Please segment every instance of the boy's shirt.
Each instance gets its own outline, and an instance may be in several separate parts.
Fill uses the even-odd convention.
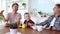
[[[31,27],[27,24],[30,23],[34,24],[34,22],[30,19],[29,21],[25,20],[24,23],[24,25],[25,23],[27,27]]]

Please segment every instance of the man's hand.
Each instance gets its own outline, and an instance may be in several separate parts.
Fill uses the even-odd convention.
[[[0,13],[0,16],[4,16],[3,15],[4,10],[3,9]]]
[[[7,22],[5,26],[8,27],[11,25],[8,23]]]

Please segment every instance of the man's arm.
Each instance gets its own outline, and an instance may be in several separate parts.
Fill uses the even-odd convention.
[[[36,25],[38,25],[45,26],[43,25],[50,24],[48,23],[52,20],[52,16],[50,16],[47,20],[39,24]]]
[[[8,24],[8,19],[9,18],[5,18],[5,16],[3,14],[4,10],[3,9],[0,13],[0,16],[2,16],[4,21],[7,22],[6,24]]]
[[[2,17],[3,15],[3,20],[7,22],[8,22],[8,19],[5,18],[3,14]]]
[[[20,24],[21,18],[21,14],[19,13],[18,17],[17,15],[18,19],[16,21],[19,26]]]
[[[3,14],[4,10],[3,9],[0,13],[0,17],[1,15],[3,17],[4,21],[8,21],[9,20],[5,18]]]
[[[19,26],[20,24],[20,20],[22,19],[18,18],[16,21]]]

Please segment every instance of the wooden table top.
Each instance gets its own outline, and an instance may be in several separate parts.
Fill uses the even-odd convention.
[[[18,32],[21,32],[23,34],[60,34],[60,31],[48,30],[44,29],[43,31],[39,32],[35,30],[33,30],[29,28],[24,29],[20,28],[18,28]],[[8,27],[4,27],[6,28],[0,30],[0,34],[4,34],[8,32],[9,32],[9,28]]]

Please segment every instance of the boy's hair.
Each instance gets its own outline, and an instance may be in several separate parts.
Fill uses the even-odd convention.
[[[29,16],[30,19],[30,14],[28,13],[24,13],[24,16],[27,15]]]
[[[12,7],[15,5],[19,6],[18,3],[14,3],[13,2]]]
[[[24,15],[28,14],[30,13],[26,13]]]

